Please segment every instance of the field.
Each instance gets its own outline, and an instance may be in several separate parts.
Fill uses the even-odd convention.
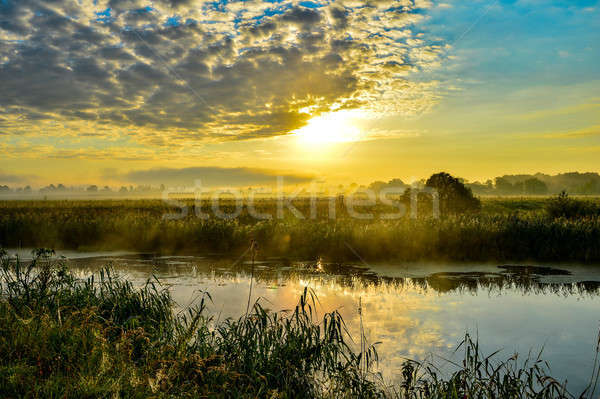
[[[219,211],[236,217],[216,217],[210,203],[205,201],[196,206],[192,200],[180,201],[187,206],[187,214],[174,220],[164,219],[167,214],[182,214],[181,207],[167,204],[160,200],[35,201],[0,201],[0,245],[6,247],[41,247],[82,250],[125,250],[174,254],[218,253],[224,256],[237,257],[246,249],[253,238],[260,246],[259,257],[273,256],[306,260],[320,257],[334,261],[357,260],[359,256],[365,260],[542,261],[600,262],[600,223],[598,199],[538,198],[483,198],[481,211],[477,213],[443,215],[438,219],[432,217],[431,210],[420,204],[418,218],[412,219],[407,211],[403,217],[388,219],[383,216],[397,209],[380,204],[355,209],[362,214],[372,213],[372,218],[357,218],[338,202],[333,204],[327,199],[318,200],[312,209],[310,200],[297,200],[293,204],[304,218],[300,218],[286,207],[278,214],[276,200],[263,199],[256,202],[254,213],[271,215],[271,219],[257,219],[246,204],[235,215],[236,205],[227,199],[219,202]],[[197,216],[201,212],[209,216],[205,218]]]
[[[168,292],[155,280],[138,289],[113,274],[109,269],[86,279],[77,279],[62,265],[49,260],[42,250],[31,264],[12,263],[4,253],[0,255],[0,391],[8,397],[59,397],[70,398],[115,397],[162,397],[335,398],[492,398],[570,398],[566,385],[550,377],[548,368],[539,356],[523,359],[513,356],[504,361],[494,354],[485,356],[480,352],[478,343],[467,335],[457,348],[464,353],[463,363],[444,376],[438,375],[434,366],[406,360],[401,369],[401,382],[395,385],[387,385],[372,369],[378,358],[376,347],[368,344],[364,337],[354,337],[361,349],[355,349],[341,316],[335,311],[316,318],[314,308],[317,300],[312,291],[305,289],[295,309],[285,313],[273,313],[256,304],[237,320],[216,321],[205,313],[205,304],[211,297],[205,293],[197,305],[181,315],[172,311],[173,302]],[[581,398],[592,397],[597,378],[597,364],[593,364],[589,388]]]

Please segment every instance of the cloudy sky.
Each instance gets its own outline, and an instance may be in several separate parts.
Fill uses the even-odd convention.
[[[172,0],[0,0],[0,184],[100,184],[149,183],[155,179],[177,180],[219,176],[258,182],[281,173],[295,183],[314,177],[333,183],[400,177],[409,181],[442,169],[469,179],[483,179],[506,173],[600,171],[600,1],[474,0],[222,1]]]

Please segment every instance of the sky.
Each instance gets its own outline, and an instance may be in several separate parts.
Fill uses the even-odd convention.
[[[280,175],[293,184],[315,180],[335,184],[400,178],[408,182],[443,170],[472,181],[513,173],[600,172],[600,1],[492,0],[205,1],[185,0],[0,0],[0,183],[11,186],[57,184],[186,184],[202,178],[232,184],[265,182]]]

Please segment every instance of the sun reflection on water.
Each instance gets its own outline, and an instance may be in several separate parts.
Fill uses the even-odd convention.
[[[316,293],[318,316],[337,309],[341,314],[355,343],[359,346],[360,317],[358,311],[359,297],[362,302],[363,325],[368,342],[382,342],[377,346],[380,356],[379,369],[386,380],[393,381],[400,375],[399,368],[406,358],[421,360],[428,358],[455,358],[454,349],[467,330],[480,335],[488,353],[504,347],[508,357],[514,351],[527,352],[546,342],[545,358],[551,361],[558,375],[564,375],[577,385],[577,367],[585,367],[579,364],[595,341],[597,312],[599,296],[592,286],[588,292],[575,285],[542,284],[521,280],[504,280],[500,277],[487,278],[488,274],[469,274],[478,278],[460,283],[448,277],[453,273],[437,273],[424,278],[408,278],[388,279],[366,274],[360,275],[359,268],[344,268],[350,272],[344,275],[332,273],[332,265],[319,261],[306,265],[282,267],[278,265],[257,268],[252,298],[260,300],[266,308],[276,311],[293,309],[304,289],[308,287]],[[195,269],[176,266],[150,267],[143,265],[124,269],[126,277],[142,285],[152,273],[171,284],[170,289],[177,304],[182,307],[187,307],[200,291],[210,292],[213,301],[209,311],[219,315],[220,320],[230,317],[236,318],[244,314],[248,295],[249,275],[246,269],[221,267],[209,262],[203,265],[197,263]],[[551,343],[561,348],[557,353],[559,357],[552,362],[553,350]],[[88,270],[80,275],[90,275]]]

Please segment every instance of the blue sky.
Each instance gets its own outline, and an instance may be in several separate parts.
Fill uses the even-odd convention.
[[[436,36],[453,46],[443,67],[429,73],[454,90],[448,92],[434,112],[424,118],[434,118],[438,112],[449,121],[452,113],[468,126],[469,121],[494,120],[497,115],[505,119],[521,114],[555,110],[598,102],[600,97],[600,8],[597,1],[558,2],[554,1],[493,1],[465,2],[448,2],[452,7],[432,9],[424,30],[430,38]],[[558,112],[554,115],[550,112],[543,120],[554,119],[551,125],[531,120],[514,127],[522,132],[550,130],[554,128],[573,129],[599,124],[598,112],[585,112],[574,119]],[[489,126],[484,131],[503,131]]]
[[[3,0],[0,4],[0,79],[5,83],[0,89],[0,176],[42,183],[63,175],[62,181],[75,183],[107,177],[105,171],[118,169],[130,176],[155,167],[188,169],[196,167],[253,168],[308,172],[333,181],[423,177],[442,168],[469,179],[483,179],[506,173],[557,172],[572,170],[596,170],[600,151],[600,1],[389,0],[371,1],[233,1],[57,0],[52,2]]]
[[[441,79],[446,79],[451,83],[463,80],[476,82],[470,90],[481,89],[499,94],[527,87],[554,85],[572,85],[599,79],[600,47],[600,8],[597,1],[479,1],[473,2],[449,1],[450,8],[433,8],[424,29],[431,36],[438,36],[454,47],[449,53],[459,58],[453,62],[449,61],[439,72]]]

